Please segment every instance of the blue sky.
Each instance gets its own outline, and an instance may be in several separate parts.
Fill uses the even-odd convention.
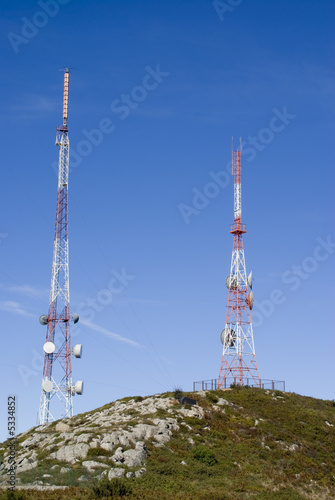
[[[80,313],[81,321],[72,331],[73,343],[83,343],[83,359],[73,359],[73,378],[85,380],[85,394],[74,398],[75,413],[86,411],[124,396],[153,394],[179,387],[190,391],[194,380],[217,378],[223,349],[219,337],[225,323],[227,292],[224,281],[229,270],[233,242],[228,227],[233,221],[233,184],[228,175],[232,137],[245,141],[242,162],[242,216],[248,231],[244,239],[247,270],[254,273],[254,334],[257,359],[261,378],[285,380],[287,390],[320,398],[334,399],[334,271],[335,253],[333,176],[334,139],[334,2],[245,0],[220,2],[202,1],[123,1],[57,0],[49,1],[1,1],[1,174],[2,178],[0,239],[1,397],[1,439],[6,437],[6,404],[8,394],[17,394],[19,432],[35,425],[40,395],[45,330],[38,322],[39,315],[47,312],[50,284],[57,181],[53,166],[58,158],[54,129],[62,120],[62,68],[70,66],[69,131],[71,154],[69,195],[71,311]],[[118,293],[106,294],[110,281],[118,283]]]

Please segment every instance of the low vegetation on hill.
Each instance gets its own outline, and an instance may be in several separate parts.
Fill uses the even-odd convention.
[[[251,499],[268,500],[335,499],[335,402],[320,400],[291,393],[234,386],[231,390],[183,394],[196,400],[196,406],[169,393],[149,397],[125,398],[90,412],[41,427],[34,428],[18,437],[18,481],[15,493],[1,489],[0,500],[14,498],[25,500],[64,499],[126,498],[155,500],[186,499],[192,500]],[[6,486],[7,443],[3,443],[0,449],[2,457],[1,485]],[[67,487],[63,489],[45,490],[46,485]]]

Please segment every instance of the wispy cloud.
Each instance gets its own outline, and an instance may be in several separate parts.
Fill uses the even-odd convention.
[[[7,286],[3,284],[0,283],[0,289],[2,289],[6,291],[6,292],[17,293],[25,296],[34,297],[47,298],[48,296],[48,290],[46,289],[34,287],[26,284],[20,285],[15,285]]]
[[[140,348],[140,344],[137,342],[129,339],[106,329],[89,321],[89,320],[82,319],[81,318],[80,323],[93,330],[117,341],[127,343]]]
[[[14,301],[0,301],[0,310],[14,314],[26,317],[35,317],[35,315],[28,312],[22,308],[18,302]]]
[[[35,111],[33,112],[40,111],[52,111],[56,108],[59,103],[58,101],[49,98],[42,95],[30,95],[24,103],[18,104],[10,107],[14,111]]]

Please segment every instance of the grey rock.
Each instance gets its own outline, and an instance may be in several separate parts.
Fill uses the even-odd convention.
[[[100,440],[99,438],[94,438],[89,444],[91,449],[92,448],[98,448],[96,447],[100,446]],[[106,450],[109,451],[111,450]]]
[[[131,478],[135,477],[135,474],[132,472],[127,472],[126,474],[126,478]]]
[[[146,472],[146,468],[142,467],[144,468],[138,469],[140,470],[135,471],[135,477],[139,477]]]
[[[127,431],[120,431],[118,432],[113,432],[104,436],[100,443],[100,446],[107,451],[112,451],[115,447],[117,445],[121,444],[124,446],[129,446],[129,441],[126,435],[125,438],[126,439],[122,439],[123,443],[121,443],[120,437],[124,434],[122,433],[127,433]]]
[[[33,445],[38,444],[42,441],[45,440],[50,437],[48,434],[35,434],[31,436],[24,441],[21,444],[23,448],[29,447]]]
[[[112,456],[112,460],[116,463],[123,463],[125,460],[123,452],[123,448],[122,447],[118,447],[114,455]]]
[[[288,446],[287,445],[287,449],[292,452],[296,451],[300,446],[297,444],[293,444]]]
[[[87,443],[92,439],[93,435],[88,433],[82,433],[84,434],[80,434],[77,438],[77,443]]]
[[[88,461],[84,461],[82,462],[82,466],[86,468],[90,471],[97,468],[108,468],[108,466],[107,465],[96,461],[90,460]]]
[[[109,472],[108,473],[108,479],[119,478],[120,478],[124,477],[125,473],[125,469],[121,468],[111,468]]]
[[[206,390],[201,390],[194,393],[197,394],[201,396],[201,397],[205,397],[207,392]]]
[[[60,470],[61,475],[62,474],[65,473],[67,473],[72,469],[70,469],[66,467],[62,467]]]
[[[219,398],[218,402],[216,404],[220,406],[229,405],[229,402],[226,400],[222,398]]]
[[[163,434],[158,434],[154,435],[154,438],[156,442],[155,444],[163,445],[167,443],[170,439],[170,435],[161,433]]]
[[[36,427],[34,432],[42,432],[48,429],[48,428],[51,424],[52,423],[48,423],[41,425],[37,427]]]
[[[82,482],[86,482],[89,480],[83,475],[79,477],[78,480],[78,481]]]
[[[135,448],[135,450],[133,449],[126,450],[123,454],[124,462],[127,466],[132,468],[143,464],[144,461],[147,457],[146,449],[145,444],[144,442],[137,442]]]
[[[140,441],[136,443],[135,449],[129,449],[123,452],[123,448],[119,447],[116,451],[112,458],[113,461],[118,464],[124,464],[131,468],[136,467],[143,464],[144,461],[147,457],[145,443]]]
[[[62,447],[56,452],[50,454],[50,458],[55,459],[60,461],[64,461],[74,464],[78,459],[82,459],[86,458],[89,449],[89,445],[82,443],[77,444],[67,445]]]
[[[38,463],[36,459],[37,457],[37,453],[33,452],[30,457],[26,457],[22,460],[18,460],[18,464],[17,469],[18,472],[24,472],[28,470],[30,470],[36,467],[37,467]]]
[[[179,413],[187,417],[193,417],[201,419],[204,415],[204,409],[197,405],[195,405],[190,409],[182,408],[178,410],[178,414]]]
[[[61,421],[56,424],[55,429],[58,432],[69,432],[71,428],[70,425],[67,424]]]

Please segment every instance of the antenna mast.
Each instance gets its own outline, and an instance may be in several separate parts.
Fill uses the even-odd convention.
[[[70,315],[68,230],[68,186],[69,164],[69,144],[67,120],[68,116],[69,68],[64,68],[63,118],[63,126],[57,127],[56,144],[59,148],[58,188],[52,270],[51,285],[48,315],[41,315],[40,323],[47,326],[46,341],[43,347],[44,353],[44,363],[39,415],[39,425],[55,420],[50,410],[50,403],[52,399],[61,404],[62,410],[61,417],[69,417],[73,415],[73,409],[72,398],[74,394],[83,394],[83,382],[79,381],[72,386],[72,371],[71,360],[72,354],[79,359],[82,353],[82,344],[77,344],[71,353],[71,342],[70,325],[71,319],[75,324],[80,320],[77,314]]]
[[[237,385],[250,385],[255,385],[260,386],[260,382],[255,353],[251,315],[251,310],[253,306],[252,277],[252,271],[247,278],[243,245],[243,234],[247,232],[245,226],[242,222],[241,185],[241,146],[234,151],[232,146],[232,174],[234,178],[234,223],[231,227],[230,233],[234,236],[230,275],[226,279],[226,285],[228,289],[228,298],[225,329],[221,332],[221,341],[223,345],[223,352],[218,383],[218,388],[224,388],[228,378],[233,379],[233,383]]]

